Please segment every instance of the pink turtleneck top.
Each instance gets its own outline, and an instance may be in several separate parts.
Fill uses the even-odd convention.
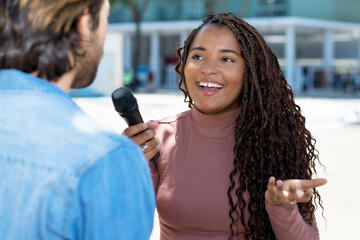
[[[230,208],[227,195],[227,191],[230,184],[229,175],[233,167],[233,147],[235,143],[234,134],[235,119],[239,114],[239,110],[220,116],[209,116],[201,113],[195,107],[190,110],[162,120],[156,132],[161,144],[160,157],[156,160],[157,168],[151,163],[151,172],[156,193],[157,205],[161,231],[160,235],[161,240],[226,240],[230,235],[230,225],[231,221],[228,214]],[[266,209],[269,215],[272,226],[278,240],[319,239],[318,230],[314,219],[312,227],[306,223],[298,211],[297,204],[287,207],[266,205]],[[239,233],[236,239],[243,239],[245,228],[239,223]],[[245,219],[249,218],[249,213],[245,212]]]

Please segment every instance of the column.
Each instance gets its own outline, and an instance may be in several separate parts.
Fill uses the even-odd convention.
[[[124,53],[124,70],[132,70],[132,34],[128,33],[127,33],[124,38],[124,43],[123,47]]]
[[[331,82],[333,66],[334,58],[334,50],[335,48],[333,36],[333,32],[330,30],[326,30],[324,34],[323,49],[323,64],[325,76],[325,86],[328,86]]]
[[[357,43],[358,47],[357,56],[358,63],[357,66],[359,71],[360,69],[360,31],[357,31],[355,35],[357,36]]]
[[[296,35],[295,26],[291,26],[286,29],[285,56],[285,65],[286,63],[285,72],[285,76],[289,84],[292,88],[294,92],[296,92],[300,89],[297,88],[298,83],[297,85],[295,77],[296,57]]]
[[[188,32],[184,31],[180,33],[179,43],[179,47],[183,47],[184,46],[184,42],[187,38],[189,34]]]
[[[156,88],[160,86],[160,34],[156,32],[155,32],[151,34],[150,51],[150,71],[152,72],[153,76],[153,87]],[[152,86],[147,86],[151,89]]]
[[[104,47],[104,53],[98,68],[96,79],[90,87],[95,93],[99,93],[106,96],[110,95],[115,89],[123,85],[123,49],[123,41],[124,37],[122,33],[114,31],[115,32],[108,32],[105,40]]]

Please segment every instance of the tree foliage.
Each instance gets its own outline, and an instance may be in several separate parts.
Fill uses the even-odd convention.
[[[110,2],[111,4],[120,3],[128,7],[131,11],[133,16],[133,20],[136,24],[137,23],[141,22],[143,16],[150,2],[150,0],[110,0]]]
[[[134,73],[131,85],[130,87],[135,90],[137,88],[138,80],[137,74],[137,70],[140,64],[140,48],[141,32],[140,25],[143,18],[145,12],[150,2],[150,0],[110,0],[110,4],[120,3],[127,7],[131,10],[133,18],[133,22],[135,23],[136,27],[134,38],[134,52],[133,67]]]

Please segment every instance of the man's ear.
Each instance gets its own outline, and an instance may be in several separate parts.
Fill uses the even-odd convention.
[[[84,8],[82,15],[81,15],[77,25],[77,30],[80,35],[82,40],[88,39],[89,35],[90,37],[91,29],[91,19],[88,8],[86,8],[85,10]]]

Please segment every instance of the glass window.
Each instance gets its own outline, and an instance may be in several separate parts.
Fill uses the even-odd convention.
[[[258,0],[258,16],[263,17],[279,16],[283,16],[286,15],[287,11],[287,0]]]

